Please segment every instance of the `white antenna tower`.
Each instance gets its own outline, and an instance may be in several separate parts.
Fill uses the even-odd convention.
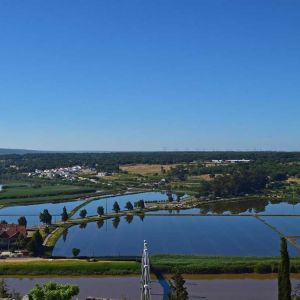
[[[148,250],[148,245],[146,241],[144,239],[144,246],[142,258],[141,267],[141,300],[151,300],[151,287],[150,270],[150,266]]]

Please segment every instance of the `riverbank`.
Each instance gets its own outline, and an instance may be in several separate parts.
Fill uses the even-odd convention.
[[[278,272],[279,257],[236,257],[224,256],[220,257],[204,256],[161,255],[157,255],[150,258],[151,268],[152,272],[158,276],[165,274],[171,274],[178,270],[184,274],[270,274]],[[67,259],[44,259],[29,261],[25,259],[15,260],[2,260],[0,266],[0,275],[4,276],[11,275],[67,275],[71,276],[90,275],[132,275],[140,273],[140,263],[134,258],[128,258],[126,261],[116,257],[115,259],[109,258],[106,260],[101,260]],[[300,257],[295,258],[291,257],[291,273],[300,273]]]
[[[31,260],[22,259],[18,260],[3,260],[0,264],[0,276],[19,275],[42,276],[55,275],[59,276],[99,275],[120,275],[139,274],[140,270],[140,263],[133,261],[93,261],[69,259],[63,259],[57,260],[49,259]]]

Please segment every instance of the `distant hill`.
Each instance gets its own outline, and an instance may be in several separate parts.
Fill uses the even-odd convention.
[[[35,153],[40,153],[44,151],[41,151],[34,150],[20,149],[12,149],[0,148],[0,155],[16,154],[20,154]]]

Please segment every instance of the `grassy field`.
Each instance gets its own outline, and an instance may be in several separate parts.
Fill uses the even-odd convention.
[[[186,274],[228,274],[251,273],[276,273],[278,270],[279,257],[214,257],[210,256],[206,257],[202,256],[193,256],[171,255],[158,255],[151,257],[151,265],[153,270],[156,270],[161,273],[173,273],[177,269]],[[300,258],[291,258],[291,272],[300,273]]]
[[[122,171],[126,171],[131,174],[136,174],[145,175],[157,173],[161,173],[161,167],[163,167],[166,171],[170,169],[171,167],[175,167],[177,165],[173,164],[166,165],[154,164],[137,164],[135,165],[126,165],[120,166],[120,168]]]
[[[178,270],[184,274],[235,274],[256,273],[261,274],[276,273],[278,270],[279,257],[216,257],[194,256],[166,255],[157,255],[150,258],[152,272],[158,274],[171,274]],[[45,259],[34,261],[2,261],[0,264],[0,275],[4,276],[13,275],[72,275],[76,276],[85,275],[132,275],[140,273],[140,263],[133,261],[94,261],[90,262],[86,260],[50,260]],[[291,258],[291,273],[300,273],[300,258]]]
[[[140,271],[140,265],[138,262],[130,261],[110,261],[90,262],[83,260],[40,260],[38,261],[25,261],[19,262],[15,261],[11,262],[4,261],[0,263],[0,275],[117,275],[138,274]]]
[[[65,185],[38,185],[12,184],[8,184],[10,185],[5,185],[3,189],[0,193],[0,205],[10,205],[22,203],[38,203],[62,200],[68,200],[73,198],[78,198],[84,195],[88,195],[97,191],[93,188],[85,187],[81,186]]]

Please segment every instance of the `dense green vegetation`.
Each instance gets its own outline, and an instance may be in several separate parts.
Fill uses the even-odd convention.
[[[38,169],[48,169],[60,167],[66,167],[72,165],[83,165],[93,167],[99,170],[114,171],[118,171],[121,164],[160,164],[187,163],[197,161],[203,161],[217,159],[221,160],[236,159],[248,159],[262,163],[274,162],[281,163],[300,162],[300,152],[236,152],[232,151],[220,152],[209,151],[211,152],[138,152],[92,153],[35,153],[19,155],[15,154],[9,155],[0,155],[0,159],[3,163],[1,167],[12,165],[17,166],[21,172],[29,172]]]
[[[119,193],[134,189],[150,189],[157,188],[163,190],[174,190],[178,192],[185,192],[210,199],[221,197],[238,197],[246,195],[260,195],[272,192],[282,196],[293,195],[300,195],[299,183],[296,178],[300,177],[300,152],[128,152],[120,153],[38,153],[19,155],[0,155],[0,182],[4,183],[14,181],[27,183],[27,186],[19,186],[17,195],[6,190],[0,193],[0,199],[5,197],[7,203],[10,198],[12,203],[23,200],[25,203],[29,197],[34,196],[36,201],[42,202],[46,198],[53,201],[71,199],[76,195],[81,196],[93,194],[96,190],[101,190],[103,194]],[[63,178],[54,178],[50,179],[26,176],[26,172],[31,172],[37,169],[44,169],[75,166],[76,165],[95,169],[95,174],[82,174],[71,181]],[[156,172],[148,174],[129,173],[119,167],[125,164],[156,164],[162,167]],[[96,176],[96,171],[109,172],[110,176],[101,178]],[[251,162],[226,162],[227,159],[247,159]],[[285,181],[289,178],[295,179],[294,183]],[[164,169],[163,164],[173,164]],[[215,163],[211,160],[223,160]],[[27,190],[28,186],[32,187],[31,191]]]
[[[236,257],[224,256],[220,257],[206,256],[173,255],[157,255],[151,257],[151,266],[153,270],[163,273],[174,273],[178,270],[180,273],[191,274],[218,274],[251,273],[277,273],[280,261],[280,257]],[[300,258],[291,258],[291,271],[298,273],[300,272]]]
[[[281,238],[281,260],[279,265],[278,276],[278,300],[291,300],[291,290],[290,271],[290,261],[288,252],[287,247],[287,243],[285,238]]]
[[[49,282],[43,285],[38,285],[38,284],[32,289],[30,291],[28,295],[29,300],[70,300],[75,296],[79,294],[79,288],[77,285],[65,284],[58,284],[54,282]]]

